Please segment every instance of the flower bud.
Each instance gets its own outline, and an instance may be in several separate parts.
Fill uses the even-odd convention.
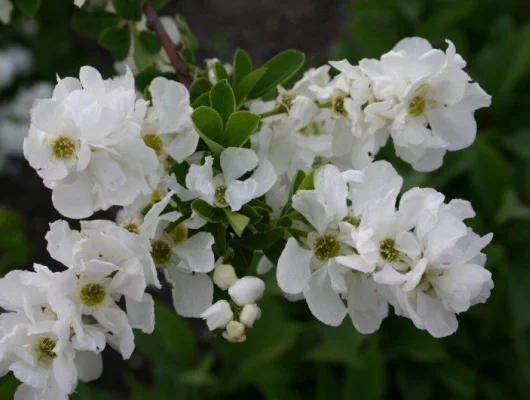
[[[232,265],[223,264],[217,266],[214,271],[213,278],[214,283],[222,290],[226,290],[231,286],[237,281],[237,276],[235,270]]]
[[[246,304],[243,308],[240,314],[239,319],[241,323],[243,323],[246,327],[251,328],[256,320],[258,320],[261,316],[261,311],[259,307],[255,304]]]
[[[208,327],[210,331],[220,328],[224,328],[229,322],[233,320],[233,313],[231,309],[230,304],[225,300],[221,300],[212,305],[201,314],[201,318],[205,320]]]
[[[256,277],[247,276],[238,280],[229,288],[228,292],[229,294],[237,305],[242,306],[249,304],[255,303],[262,297],[265,287],[264,282],[260,279]]]
[[[233,343],[240,343],[246,340],[245,330],[245,326],[241,322],[235,321],[230,321],[227,325],[225,330],[222,334],[225,339]]]
[[[257,271],[258,275],[263,275],[269,272],[274,266],[274,265],[264,254],[260,259],[257,266]]]

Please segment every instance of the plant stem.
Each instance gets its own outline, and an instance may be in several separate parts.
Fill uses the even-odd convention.
[[[187,67],[180,57],[177,51],[177,48],[171,40],[167,32],[163,26],[157,13],[149,0],[145,2],[143,10],[146,20],[146,26],[157,35],[164,49],[170,60],[172,65],[177,73],[179,81],[189,89],[192,80],[189,71]]]
[[[279,107],[281,108],[276,108],[272,110],[262,113],[261,113],[257,115],[261,118],[265,118],[268,117],[285,113],[287,113],[287,109],[284,107]]]

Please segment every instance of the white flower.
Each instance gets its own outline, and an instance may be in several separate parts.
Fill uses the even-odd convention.
[[[231,265],[226,264],[222,264],[215,267],[213,275],[213,281],[221,290],[225,290],[232,286],[238,279],[234,267]]]
[[[245,304],[242,309],[239,316],[239,321],[245,325],[246,327],[251,328],[256,320],[258,320],[261,316],[261,311],[259,307],[255,304]]]
[[[277,276],[278,284],[283,291],[291,295],[303,294],[313,315],[328,325],[339,326],[348,311],[355,326],[360,332],[370,333],[376,330],[387,313],[387,304],[377,291],[377,286],[372,280],[371,273],[375,271],[376,263],[370,263],[361,255],[355,252],[351,238],[342,234],[339,228],[354,226],[349,221],[347,204],[348,188],[343,176],[337,168],[330,165],[326,165],[317,170],[314,176],[315,190],[298,192],[293,198],[293,208],[302,214],[315,230],[309,234],[306,242],[302,247],[294,238],[290,238],[278,261]],[[343,302],[343,298],[348,300],[348,309]],[[345,175],[352,178],[353,172]]]
[[[440,50],[433,49],[428,41],[418,38],[407,38],[398,43],[392,51],[382,56],[380,60],[361,60],[360,68],[373,80],[373,89],[375,97],[384,101],[395,101],[392,111],[394,115],[391,132],[398,155],[419,171],[428,171],[436,169],[441,165],[445,152],[463,149],[473,144],[476,133],[476,124],[473,114],[476,109],[489,106],[492,98],[484,92],[478,84],[470,82],[470,77],[462,70],[466,63],[456,52],[453,43],[448,40],[448,48],[445,53]]]
[[[255,303],[261,298],[263,294],[265,289],[265,285],[263,281],[256,277],[248,276],[239,279],[228,289],[228,293],[237,305],[242,306],[248,304]]]
[[[199,139],[198,135],[194,128],[190,117],[192,109],[189,103],[189,94],[185,86],[178,82],[172,81],[162,77],[156,77],[149,86],[152,100],[152,106],[148,111],[143,130],[143,141],[160,156],[167,155],[180,163],[195,152]]]
[[[133,75],[129,71],[126,76],[105,81],[95,69],[84,66],[80,72],[80,80],[69,78],[60,80],[51,99],[36,101],[31,113],[32,121],[29,137],[24,141],[24,155],[44,180],[45,185],[53,190],[52,198],[55,206],[63,215],[74,218],[86,218],[98,209],[106,209],[113,205],[127,205],[132,203],[138,195],[151,193],[145,177],[159,166],[155,152],[145,145],[140,134],[147,104],[142,100],[136,100]]]
[[[237,211],[245,204],[255,198],[262,196],[274,185],[276,178],[272,164],[267,160],[259,161],[258,157],[253,150],[242,148],[227,148],[221,153],[220,160],[222,173],[213,177],[213,158],[209,155],[202,166],[195,165],[191,166],[186,177],[186,189],[174,182],[174,189],[182,200],[187,201],[197,198],[203,198],[210,204],[219,207],[230,207],[233,211]],[[243,181],[238,179],[250,170],[254,170],[253,174],[247,179]]]
[[[227,340],[233,343],[240,343],[246,341],[245,325],[240,322],[236,321],[230,321],[227,325],[225,330],[222,335]]]
[[[228,323],[233,320],[233,316],[234,316],[229,303],[225,300],[219,300],[203,312],[200,317],[205,320],[210,331],[221,329],[225,328]]]
[[[7,24],[10,22],[11,17],[11,13],[13,9],[13,6],[10,0],[0,0],[0,22]]]

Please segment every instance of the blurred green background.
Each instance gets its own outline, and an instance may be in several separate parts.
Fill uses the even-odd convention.
[[[216,399],[384,399],[530,399],[530,0],[392,0],[316,1],[304,0],[222,1],[171,1],[164,13],[184,13],[204,49],[203,55],[229,61],[236,47],[243,47],[259,61],[286,47],[299,47],[308,53],[308,64],[313,66],[331,59],[348,58],[352,64],[365,57],[378,57],[404,37],[415,35],[426,37],[436,47],[446,48],[445,39],[453,40],[459,53],[468,61],[468,71],[493,98],[492,106],[477,113],[479,132],[473,147],[447,155],[442,169],[430,174],[416,173],[394,157],[392,148],[385,148],[379,157],[392,160],[406,178],[406,187],[431,186],[445,193],[448,199],[461,198],[471,201],[478,213],[471,226],[480,234],[494,231],[495,237],[488,249],[487,267],[493,272],[495,287],[487,304],[478,306],[461,317],[458,333],[440,341],[415,328],[410,321],[390,315],[378,333],[367,337],[356,332],[348,319],[340,328],[330,328],[312,319],[304,303],[290,303],[282,299],[271,275],[266,278],[268,294],[260,304],[264,316],[249,333],[247,343],[234,345],[210,336],[199,321],[185,321],[172,311],[163,292],[157,307],[157,328],[152,336],[137,333],[137,349],[131,360],[123,361],[111,349],[106,351],[104,376],[92,385],[81,384],[72,399]],[[17,154],[10,157],[0,172],[0,264],[1,274],[13,268],[29,267],[33,261],[52,263],[44,252],[47,223],[59,218],[51,206],[50,194]],[[111,57],[89,39],[78,36],[71,28],[72,0],[43,0],[37,35],[28,38],[19,27],[0,27],[0,47],[17,41],[34,51],[35,73],[17,81],[0,95],[0,100],[7,101],[21,85],[38,80],[52,81],[56,75],[76,75],[80,65],[91,64],[111,75]],[[9,399],[18,383],[11,375],[0,380],[0,399]]]

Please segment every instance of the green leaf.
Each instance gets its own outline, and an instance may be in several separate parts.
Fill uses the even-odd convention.
[[[204,92],[206,93],[201,94],[191,105],[194,109],[204,106],[210,107],[210,99],[209,92]]]
[[[244,145],[257,128],[259,123],[259,116],[248,111],[238,111],[232,114],[231,114],[226,125],[224,144],[228,147],[240,147]]]
[[[5,399],[13,399],[18,386],[20,385],[20,381],[11,373],[7,375],[2,377],[0,381],[0,398]]]
[[[205,93],[209,93],[213,85],[212,84],[207,78],[197,78],[191,85],[189,89],[191,103],[195,102],[201,95]]]
[[[209,222],[216,223],[222,222],[224,218],[224,214],[222,209],[217,208],[210,205],[205,201],[201,199],[198,199],[193,201],[191,206],[192,210],[202,218]]]
[[[141,40],[137,36],[134,41],[134,52],[133,57],[137,68],[142,71],[149,67],[153,66],[155,60],[155,56],[149,51],[145,48]]]
[[[226,80],[228,80],[228,74],[223,64],[219,62],[217,62],[214,64],[215,74],[217,81]]]
[[[305,176],[298,186],[297,190],[295,191],[302,190],[313,190],[314,188],[314,175],[318,168],[314,168],[310,173]]]
[[[160,41],[154,33],[146,31],[141,31],[138,36],[138,38],[144,49],[151,54],[155,55],[159,54],[162,48]]]
[[[285,82],[295,74],[304,64],[305,60],[305,56],[303,52],[296,50],[285,50],[272,58],[263,66],[267,68],[267,71],[264,75],[254,87],[251,92],[249,98],[257,98],[261,97]]]
[[[287,202],[283,208],[281,214],[281,216],[285,216],[291,209],[292,201],[292,197],[296,192],[299,188],[301,184],[304,180],[306,176],[305,172],[301,170],[298,170],[295,176],[292,181]]]
[[[123,60],[128,56],[130,47],[130,36],[128,26],[124,26],[122,27],[111,27],[104,30],[100,35],[98,39],[99,44],[106,49],[110,51],[113,57],[117,60]]]
[[[223,123],[221,117],[217,111],[209,107],[201,106],[192,113],[191,117],[199,134],[212,151],[219,154],[224,148],[222,145],[224,136]]]
[[[235,212],[225,208],[224,210],[227,217],[228,221],[234,230],[237,236],[241,236],[250,221],[248,217],[239,213]]]
[[[471,173],[472,182],[478,195],[477,203],[481,206],[486,218],[494,219],[502,201],[502,197],[505,190],[512,185],[512,172],[510,166],[499,150],[495,147],[485,137],[478,137],[471,149],[472,154]]]
[[[37,12],[39,9],[41,5],[41,0],[15,0],[15,3],[20,10],[24,13],[30,16],[34,16]]]
[[[220,114],[223,121],[223,126],[226,126],[228,120],[231,115],[235,109],[235,102],[234,93],[232,89],[225,78],[215,84],[210,91],[210,101],[211,107],[217,111]]]
[[[231,244],[253,250],[260,250],[267,249],[271,247],[283,237],[283,229],[278,227],[279,228],[274,228],[265,232],[254,235],[246,236],[240,239],[235,239],[230,242]]]
[[[198,42],[195,36],[189,26],[185,18],[180,14],[176,14],[176,21],[180,35],[181,35],[181,39],[186,48],[188,48],[193,51],[197,48]]]
[[[267,71],[267,68],[262,67],[253,71],[243,78],[241,81],[234,85],[234,91],[238,107],[242,105],[251,91],[260,80]]]
[[[237,49],[235,53],[233,63],[233,67],[232,82],[234,86],[239,82],[245,77],[252,72],[253,68],[251,59],[249,55],[246,51],[241,49]]]
[[[129,20],[140,21],[142,17],[143,0],[112,0],[113,5],[117,15],[124,19]]]
[[[253,225],[257,224],[259,222],[263,219],[263,215],[256,209],[248,204],[244,204],[239,211],[240,213],[249,217],[250,219],[250,224]],[[260,211],[261,210],[268,214],[267,210],[261,208]]]
[[[100,11],[88,12],[82,9],[75,8],[72,19],[72,26],[74,30],[91,38],[97,40],[102,32],[108,28],[117,25],[119,18],[114,14]]]

